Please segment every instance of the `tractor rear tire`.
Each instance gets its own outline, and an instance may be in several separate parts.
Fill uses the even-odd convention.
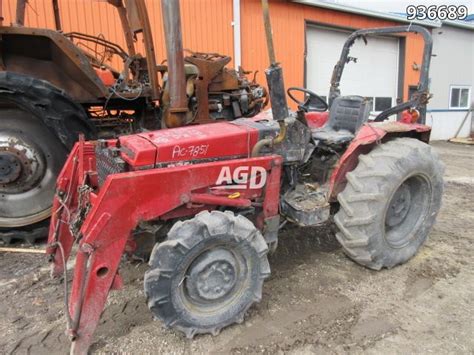
[[[391,268],[407,261],[414,256],[425,241],[433,226],[441,206],[444,166],[430,146],[418,140],[409,138],[399,138],[377,146],[369,154],[359,156],[359,164],[353,171],[347,174],[347,184],[343,192],[337,197],[341,207],[334,219],[339,231],[336,235],[346,254],[356,262],[371,269]]]
[[[48,220],[50,214],[56,179],[66,159],[68,153],[77,139],[79,133],[84,133],[88,139],[94,137],[94,129],[87,120],[87,115],[81,106],[70,99],[65,92],[45,81],[10,72],[0,72],[0,234],[0,238],[5,244],[15,239],[32,243],[37,239],[46,237]]]
[[[145,274],[144,286],[149,308],[156,318],[160,319],[167,328],[172,327],[185,333],[189,339],[198,334],[209,333],[217,336],[221,329],[234,323],[242,323],[246,312],[253,303],[261,301],[263,281],[271,274],[267,257],[268,247],[262,235],[248,219],[230,212],[204,211],[189,220],[176,223],[171,229],[165,242],[156,245],[152,253],[149,264],[151,268]]]

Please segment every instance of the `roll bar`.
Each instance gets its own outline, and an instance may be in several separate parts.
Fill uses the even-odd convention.
[[[411,98],[407,101],[382,112],[375,118],[375,121],[382,121],[390,116],[411,108],[417,108],[421,114],[420,122],[425,124],[425,118],[426,114],[424,109],[430,97],[429,90],[429,71],[432,53],[432,49],[433,43],[431,35],[425,28],[417,25],[409,25],[407,26],[401,26],[382,28],[375,28],[358,30],[349,36],[345,43],[339,60],[334,69],[331,80],[331,86],[329,96],[329,105],[331,106],[333,100],[340,95],[340,82],[345,65],[349,62],[349,56],[350,50],[356,39],[361,38],[367,43],[366,36],[395,34],[408,33],[418,33],[422,35],[424,42],[424,48],[419,81],[417,90]]]

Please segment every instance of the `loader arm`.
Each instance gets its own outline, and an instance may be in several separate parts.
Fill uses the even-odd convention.
[[[281,167],[282,159],[278,156],[271,156],[221,161],[192,165],[123,173],[110,175],[99,189],[96,185],[95,159],[91,152],[95,144],[79,142],[73,151],[59,179],[48,243],[48,250],[54,274],[58,277],[64,270],[64,263],[68,259],[74,240],[79,242],[69,303],[69,319],[68,332],[73,342],[73,353],[85,353],[89,347],[110,290],[121,286],[121,281],[118,271],[119,264],[132,231],[140,222],[158,219],[179,209],[188,209],[190,215],[195,213],[196,207],[213,209],[217,206],[249,206],[257,197],[262,205],[262,211],[259,219],[263,228],[266,220],[278,215]],[[211,188],[215,186],[223,168],[229,169],[230,174],[242,166],[263,168],[268,172],[265,187],[254,190],[241,190],[237,199],[234,191],[213,193]],[[69,218],[77,213],[78,204],[85,205],[81,202],[80,191],[85,191],[85,202],[91,206],[76,236],[71,233],[74,226]],[[69,198],[68,191],[73,193],[73,197]]]

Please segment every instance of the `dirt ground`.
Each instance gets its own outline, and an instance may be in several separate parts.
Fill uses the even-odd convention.
[[[345,257],[337,243],[331,225],[318,228],[294,230],[283,233],[278,251],[271,257],[272,277],[265,283],[263,302],[251,308],[243,324],[229,327],[216,337],[205,335],[190,341],[175,331],[163,329],[160,321],[154,321],[145,304],[142,280],[146,265],[125,263],[121,269],[126,285],[122,291],[112,293],[98,329],[92,351],[98,353],[120,352],[135,353],[279,353],[300,354],[323,353],[474,353],[474,147],[444,143],[434,144],[447,166],[445,194],[442,211],[428,241],[415,258],[405,265],[380,272],[371,271],[355,264]],[[69,343],[64,333],[62,284],[49,278],[47,263],[43,255],[0,253],[0,353],[60,354],[68,352]]]

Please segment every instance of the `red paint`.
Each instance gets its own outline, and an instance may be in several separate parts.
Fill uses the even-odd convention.
[[[355,169],[358,163],[358,158],[360,154],[366,154],[379,142],[381,143],[392,138],[396,138],[400,136],[409,136],[413,134],[417,135],[417,138],[425,141],[429,141],[429,135],[431,127],[419,124],[407,124],[399,122],[381,122],[379,123],[367,123],[360,129],[356,136],[338,162],[331,176],[330,180],[329,201],[333,202],[337,200],[337,195],[344,189],[346,182],[346,174]]]
[[[113,74],[110,70],[106,69],[104,69],[94,68],[97,75],[104,85],[109,87],[114,85],[116,83],[116,79],[114,78]]]
[[[263,199],[263,215],[267,218],[278,214],[280,182],[281,156],[267,156],[263,157],[238,159],[192,165],[130,172],[109,176],[102,187],[97,192],[97,197],[88,201],[93,205],[80,231],[82,237],[76,259],[69,308],[72,319],[77,321],[69,332],[77,336],[73,344],[74,353],[86,353],[106,302],[109,290],[121,286],[121,281],[117,273],[121,257],[125,250],[131,232],[139,222],[157,219],[181,208],[181,216],[195,214],[197,209],[190,202],[209,204],[206,209],[213,209],[215,204],[248,206],[250,201],[240,196],[234,199],[212,194],[213,189],[223,167],[229,167],[232,174],[239,167],[261,167],[267,171],[268,176],[267,185],[262,189],[249,192],[254,198]],[[95,169],[86,162],[90,160],[84,151],[90,151],[93,144],[81,142],[75,146],[58,180],[67,189],[77,190],[88,177],[96,174]],[[56,241],[67,247],[66,260],[69,255],[73,239],[66,224],[60,223]],[[56,275],[63,269],[62,259],[58,249],[52,246],[47,251],[53,258]],[[55,242],[55,217],[51,225],[49,243]],[[69,199],[68,204],[69,212],[74,213],[77,206],[76,199]],[[53,217],[60,210],[59,197],[55,196]]]
[[[420,118],[420,114],[419,111],[415,110],[407,110],[402,112],[400,122],[408,124],[412,124],[416,123],[419,119]]]
[[[329,118],[329,112],[309,112],[305,114],[305,117],[309,128],[314,129],[320,128],[324,126],[327,122]]]
[[[64,252],[64,257],[67,261],[71,251],[74,239],[70,232],[68,225],[64,223],[60,223],[57,231],[55,230],[59,220],[69,221],[72,217],[71,212],[77,208],[78,204],[78,188],[82,183],[85,176],[87,176],[88,172],[95,171],[95,145],[90,142],[85,142],[80,137],[80,142],[75,145],[68,158],[58,178],[57,188],[53,203],[48,242],[47,254],[54,256],[54,262],[52,272],[53,276],[61,276],[64,270],[64,266],[62,262],[61,249],[58,245],[59,241]],[[64,201],[62,207],[60,200]]]
[[[128,136],[120,138],[120,144],[123,149],[121,157],[134,168],[163,163],[166,164],[220,157],[244,157],[249,156],[258,139],[258,131],[252,127],[223,122],[210,125],[199,125],[151,132]]]

